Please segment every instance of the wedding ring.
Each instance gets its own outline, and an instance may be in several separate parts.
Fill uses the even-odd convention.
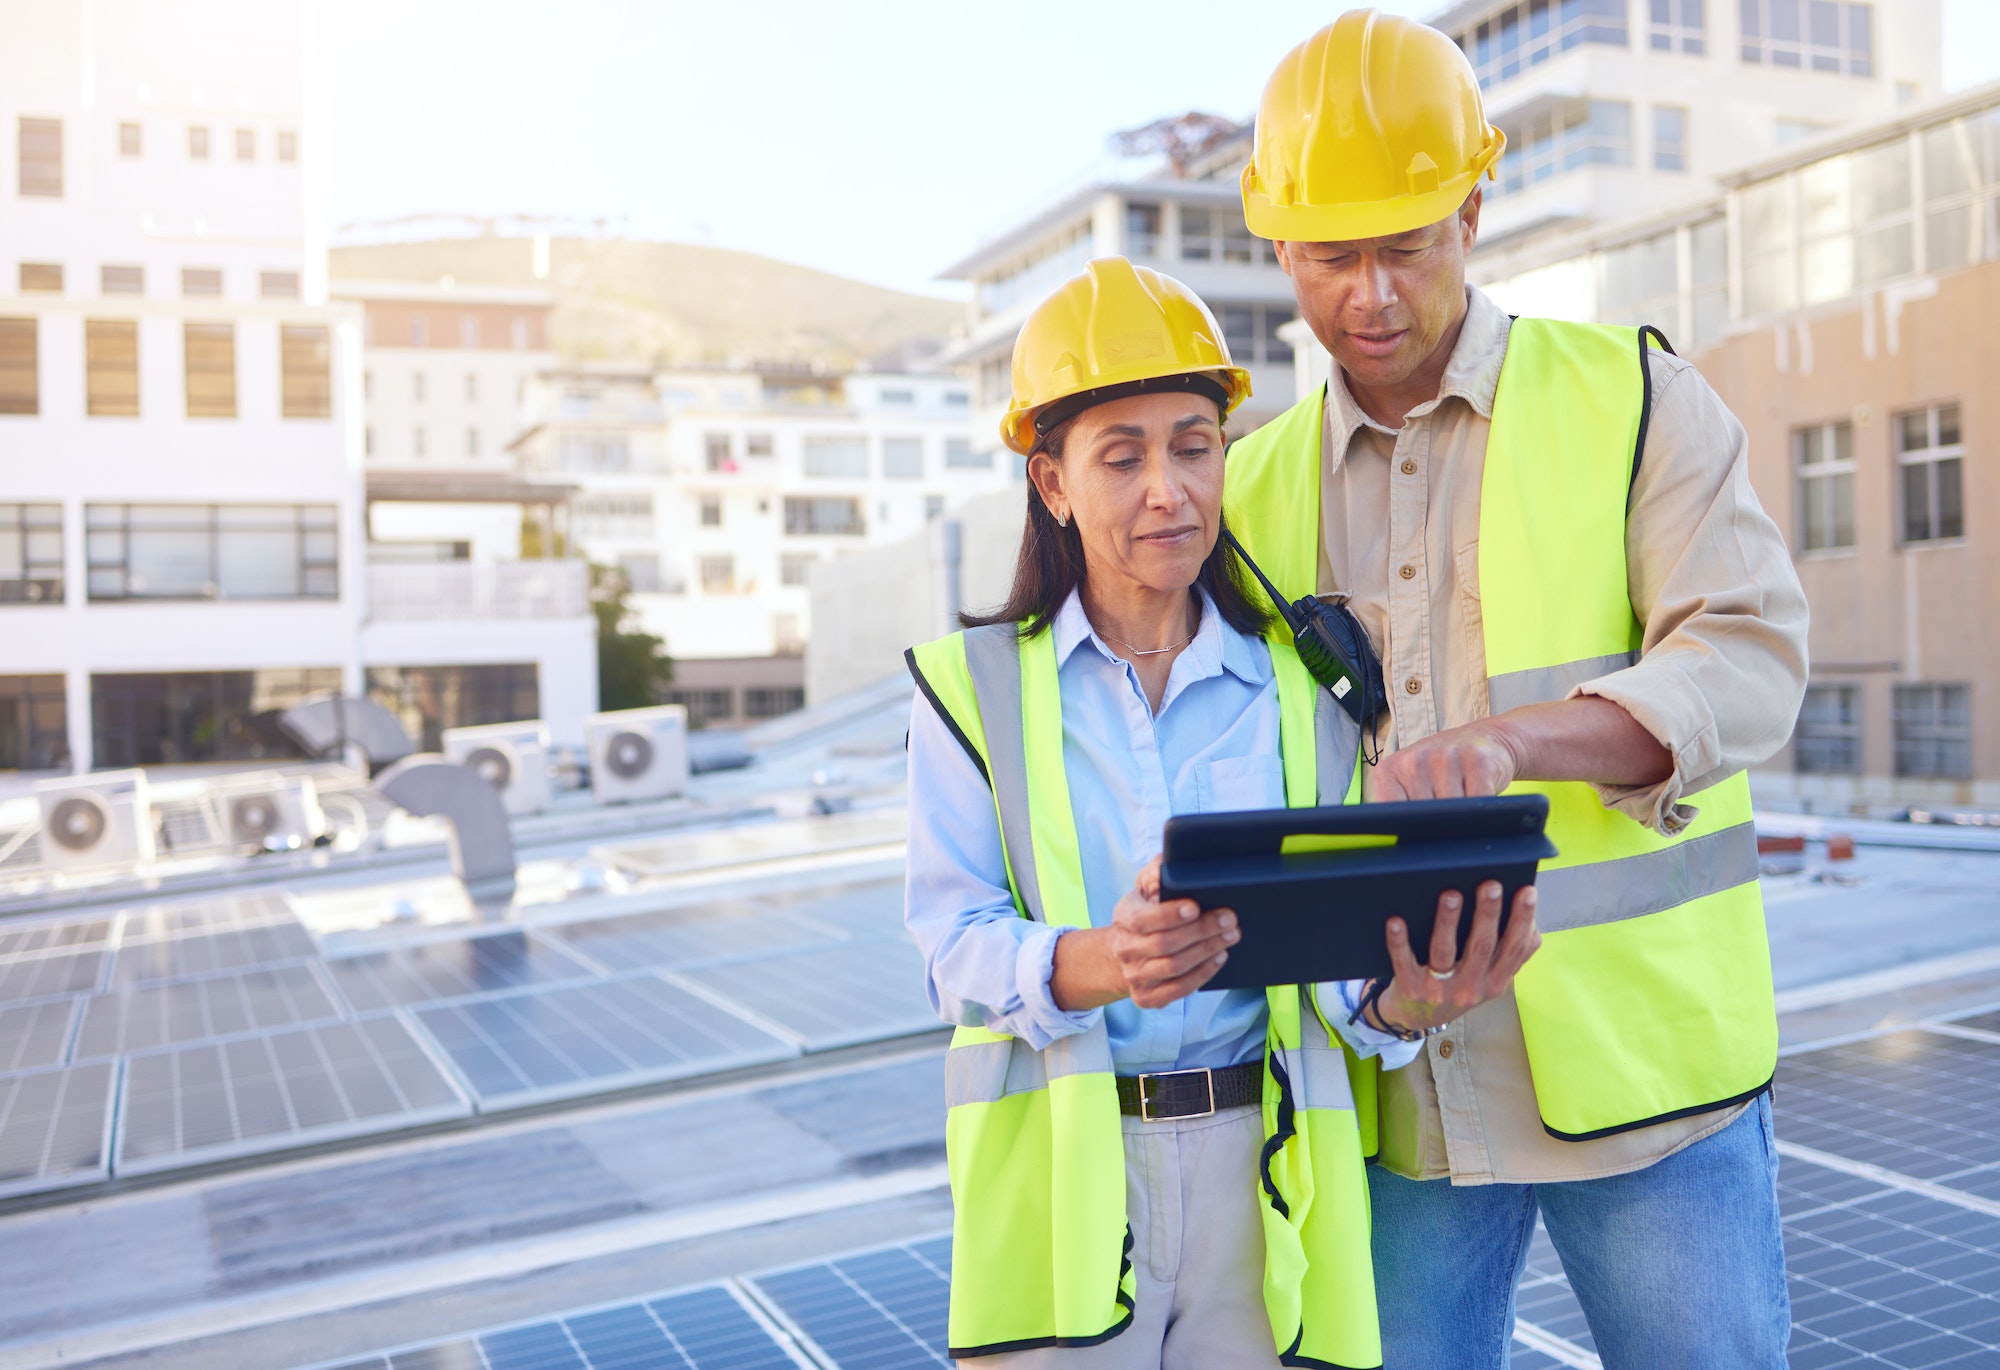
[[[1442,971],[1426,967],[1428,974],[1437,981],[1448,981],[1453,978],[1456,973],[1457,968],[1455,965]]]

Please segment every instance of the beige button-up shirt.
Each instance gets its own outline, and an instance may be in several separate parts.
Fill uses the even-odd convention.
[[[1785,744],[1806,679],[1807,605],[1784,541],[1750,486],[1744,429],[1691,364],[1657,353],[1651,367],[1652,418],[1627,521],[1628,596],[1645,628],[1641,660],[1574,690],[1621,704],[1671,752],[1675,771],[1655,787],[1597,787],[1603,803],[1664,832],[1679,831],[1696,813],[1680,797],[1763,761]],[[1336,364],[1323,411],[1320,593],[1345,591],[1380,651],[1393,717],[1383,747],[1405,745],[1489,715],[1477,558],[1483,461],[1511,320],[1478,290],[1468,287],[1469,310],[1437,399],[1412,410],[1399,430],[1376,424],[1355,403]],[[1541,1125],[1516,1006],[1511,993],[1467,1015],[1431,1042],[1411,1066],[1381,1076],[1382,1162],[1398,1174],[1470,1184],[1580,1180],[1637,1170],[1728,1124],[1740,1106],[1585,1142],[1558,1141]]]

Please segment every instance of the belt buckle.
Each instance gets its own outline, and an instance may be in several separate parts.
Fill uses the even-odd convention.
[[[1152,1100],[1149,1094],[1148,1082],[1178,1077],[1198,1075],[1203,1077],[1208,1093],[1207,1107],[1199,1112],[1173,1115],[1177,1118],[1199,1118],[1213,1115],[1215,1111],[1213,1072],[1208,1068],[1192,1068],[1165,1072],[1143,1073],[1137,1077],[1141,1120],[1149,1122],[1165,1120],[1152,1114]]]

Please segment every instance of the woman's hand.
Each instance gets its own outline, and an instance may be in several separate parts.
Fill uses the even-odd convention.
[[[1170,1004],[1200,989],[1223,966],[1229,946],[1240,940],[1233,911],[1224,908],[1202,912],[1192,900],[1160,901],[1160,858],[1156,856],[1138,875],[1134,888],[1118,901],[1111,926],[1067,932],[1057,940],[1051,991],[1058,1008],[1074,1012],[1129,998],[1140,1007],[1151,1008]]]
[[[1457,954],[1457,937],[1463,901],[1457,890],[1440,896],[1427,965],[1418,964],[1412,952],[1407,925],[1399,918],[1388,921],[1386,938],[1396,975],[1375,1004],[1374,1014],[1390,1029],[1419,1031],[1449,1023],[1473,1008],[1508,991],[1516,973],[1541,944],[1535,924],[1536,890],[1530,885],[1518,891],[1504,937],[1498,932],[1503,887],[1496,881],[1486,881],[1476,889],[1472,928],[1462,955]]]

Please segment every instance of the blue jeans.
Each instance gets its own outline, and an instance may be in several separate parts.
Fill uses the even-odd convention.
[[[1644,1169],[1603,1179],[1536,1185],[1455,1186],[1444,1180],[1412,1181],[1371,1165],[1374,1258],[1386,1370],[1506,1370],[1517,1289],[1539,1210],[1607,1370],[1784,1370],[1790,1314],[1775,1185],[1778,1161],[1773,1143],[1770,1100],[1765,1094],[1729,1126]]]

